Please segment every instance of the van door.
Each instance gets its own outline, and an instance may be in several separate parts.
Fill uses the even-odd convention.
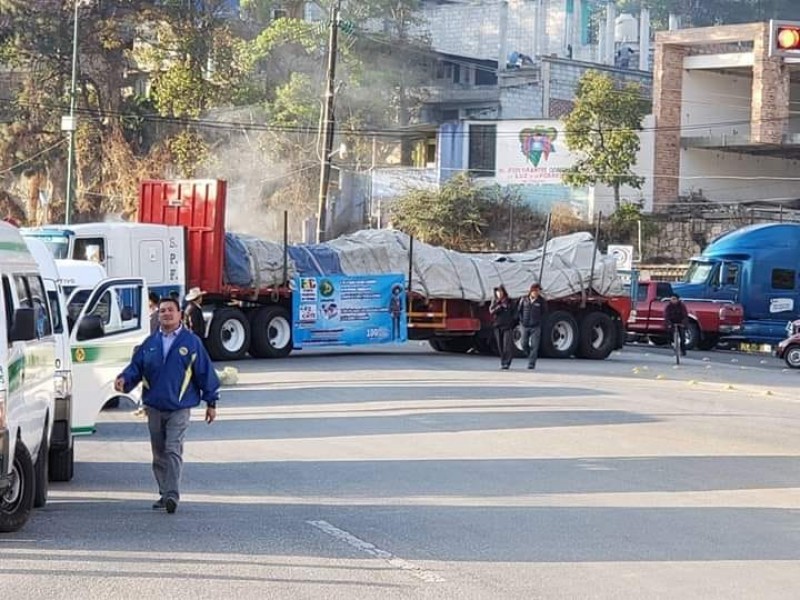
[[[94,433],[97,416],[108,399],[121,395],[113,389],[115,378],[129,362],[135,349],[149,334],[149,322],[147,288],[142,278],[106,279],[93,289],[81,311],[71,332],[70,340],[73,372],[73,435],[84,435]]]

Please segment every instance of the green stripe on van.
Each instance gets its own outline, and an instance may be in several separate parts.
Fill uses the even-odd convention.
[[[71,428],[71,431],[74,436],[86,436],[94,434],[96,432],[96,428],[92,426],[88,427],[75,427]]]
[[[121,361],[127,364],[131,360],[133,352],[131,348],[126,346],[110,346],[106,347],[100,346],[79,346],[72,348],[71,353],[73,362],[78,364],[89,363],[106,363],[113,362],[117,363]]]
[[[8,370],[8,380],[9,378],[8,386],[9,392],[13,392],[19,389],[22,384],[25,362],[25,358],[23,355],[10,364]]]
[[[26,243],[10,242],[0,242],[0,251],[8,251],[23,252],[28,253],[28,249]]]

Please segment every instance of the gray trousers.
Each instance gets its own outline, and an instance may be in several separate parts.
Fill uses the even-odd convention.
[[[183,460],[182,458],[184,438],[190,421],[190,409],[184,409],[173,411],[161,411],[151,407],[147,407],[148,421],[153,458],[152,467],[154,475],[158,485],[160,496],[165,499],[171,497],[177,501],[180,497],[179,490]]]
[[[535,366],[538,356],[541,338],[541,326],[535,327],[522,327],[522,345],[524,353],[528,355],[528,362],[529,366]]]

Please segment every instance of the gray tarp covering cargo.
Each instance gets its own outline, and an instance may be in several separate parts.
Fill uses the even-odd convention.
[[[456,252],[414,241],[412,290],[429,298],[450,298],[474,301],[489,301],[495,286],[504,285],[512,297],[524,296],[531,283],[538,282],[542,253],[541,249],[510,255],[473,255]],[[408,273],[410,237],[401,232],[392,230],[365,230],[330,241],[324,245],[338,256],[337,272],[349,275],[391,273]],[[545,296],[550,299],[563,298],[589,288],[594,242],[590,233],[579,233],[555,238],[547,244],[542,286]],[[245,248],[249,256],[246,261],[250,266],[250,287],[275,286],[281,284],[283,267],[282,245],[243,236],[235,236],[241,243],[228,245],[228,250]],[[621,295],[622,289],[614,259],[597,253],[591,288],[603,295]],[[287,270],[290,278],[298,274],[297,264],[290,258]],[[320,275],[320,265],[316,264],[315,272],[299,274]],[[239,255],[232,260],[241,265],[243,258]],[[226,265],[233,259],[226,257]],[[235,284],[245,287],[241,281]]]

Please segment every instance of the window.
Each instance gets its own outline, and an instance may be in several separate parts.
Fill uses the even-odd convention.
[[[73,258],[77,260],[84,260],[104,264],[106,259],[105,242],[103,238],[81,238],[75,240]]]
[[[44,289],[41,279],[37,276],[27,276],[27,283],[30,291],[32,308],[34,309],[34,320],[36,327],[37,337],[42,338],[47,337],[52,335],[52,326],[47,296]]]
[[[141,286],[118,284],[107,288],[102,293],[88,308],[86,314],[99,317],[102,323],[105,336],[138,330],[141,326],[144,307],[141,304]]]
[[[714,263],[692,262],[689,267],[683,281],[686,283],[697,284],[706,283],[715,265]]]
[[[475,86],[496,86],[498,83],[498,76],[495,68],[484,65],[478,65],[475,69]]]
[[[673,295],[673,291],[670,283],[663,282],[659,282],[656,286],[656,292],[657,298],[663,299],[665,298],[669,298]]]
[[[14,275],[14,281],[18,302],[18,306],[24,308],[31,308],[33,307],[27,285],[26,277],[19,275]]]
[[[56,334],[61,334],[64,330],[64,325],[61,320],[60,301],[58,293],[54,291],[49,291],[47,293],[50,310],[53,332]]]
[[[10,338],[12,326],[13,326],[14,302],[11,290],[11,285],[8,277],[4,276],[2,278],[2,285],[5,309],[6,329],[8,337],[7,342],[10,343]]]
[[[722,284],[725,286],[738,286],[738,282],[739,276],[740,265],[736,263],[729,263],[725,265],[725,270]]]
[[[469,171],[473,176],[480,177],[494,177],[496,168],[496,125],[492,124],[486,125],[479,125],[473,124],[469,126]]]
[[[773,269],[772,274],[772,288],[779,290],[795,290],[795,271],[787,269]]]

